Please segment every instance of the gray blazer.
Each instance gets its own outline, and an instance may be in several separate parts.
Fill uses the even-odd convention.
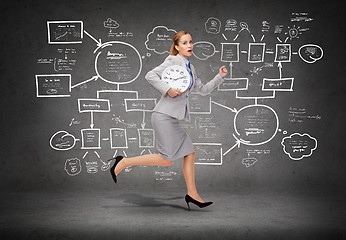
[[[161,99],[157,104],[153,110],[153,111],[163,113],[180,120],[184,119],[185,120],[190,121],[189,104],[188,97],[191,91],[196,91],[200,94],[204,96],[211,92],[219,85],[225,80],[218,74],[211,80],[207,84],[203,85],[201,81],[196,75],[195,69],[191,63],[190,65],[193,76],[193,86],[180,95],[176,96],[175,98],[171,98],[167,93],[170,88],[170,86],[161,80],[161,76],[164,70],[168,67],[172,65],[178,65],[186,67],[185,63],[181,56],[177,55],[178,56],[169,55],[162,64],[147,73],[145,77],[147,81],[162,93]]]

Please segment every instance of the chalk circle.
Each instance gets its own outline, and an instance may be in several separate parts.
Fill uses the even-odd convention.
[[[293,38],[297,37],[299,32],[298,31],[296,28],[292,28],[290,29],[289,30],[289,35],[292,39]]]
[[[307,63],[313,63],[319,60],[323,57],[323,49],[319,46],[315,44],[305,44],[298,49],[298,53],[301,59]]]
[[[95,70],[99,78],[106,82],[113,84],[125,84],[130,83],[137,79],[141,72],[142,66],[142,58],[136,48],[129,44],[124,42],[116,41],[110,41],[112,42],[107,42],[98,47],[94,52],[96,54],[95,61]]]
[[[73,148],[75,146],[76,140],[74,136],[65,131],[57,131],[50,139],[50,145],[54,150],[63,151],[69,150]]]
[[[101,167],[102,172],[103,171],[107,171],[110,167],[110,164],[106,164],[104,162],[102,166]]]
[[[286,136],[287,132],[286,129],[285,131],[284,129],[283,134],[285,134]]]
[[[197,59],[201,60],[205,60],[214,55],[216,51],[215,47],[212,43],[204,41],[202,41],[194,43],[194,49],[193,54]]]
[[[278,117],[275,111],[271,107],[264,105],[249,105],[240,109],[236,114],[234,120],[234,128],[237,135],[242,144],[249,145],[261,145],[266,143],[273,139],[276,134],[278,130],[279,122]]]
[[[240,22],[241,30],[248,30],[248,24],[245,22]]]

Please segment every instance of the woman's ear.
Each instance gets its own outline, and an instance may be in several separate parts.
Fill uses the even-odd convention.
[[[174,45],[175,49],[179,52],[178,46],[176,45]]]

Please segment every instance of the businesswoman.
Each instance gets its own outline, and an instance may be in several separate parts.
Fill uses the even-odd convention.
[[[117,182],[117,177],[120,172],[127,167],[137,165],[149,165],[168,166],[172,165],[174,160],[184,158],[183,163],[183,171],[187,188],[187,193],[185,200],[190,211],[190,202],[200,207],[204,207],[209,206],[213,202],[206,202],[198,195],[195,183],[195,171],[194,167],[195,155],[195,149],[190,138],[179,124],[179,120],[183,120],[190,121],[188,97],[191,91],[195,91],[202,95],[207,95],[223,82],[227,72],[225,66],[220,67],[218,74],[214,78],[204,85],[196,75],[193,65],[190,65],[189,58],[192,54],[193,48],[193,42],[190,34],[184,31],[179,31],[173,37],[173,42],[169,55],[162,64],[147,73],[145,78],[151,85],[162,93],[161,99],[153,110],[151,121],[156,137],[156,147],[159,154],[151,154],[128,158],[121,156],[114,157],[115,162],[110,171],[114,181]],[[190,87],[184,92],[172,88],[161,79],[162,74],[165,69],[174,65],[184,66],[190,74]]]

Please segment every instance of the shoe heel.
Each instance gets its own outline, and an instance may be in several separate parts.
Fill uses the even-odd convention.
[[[115,171],[115,168],[120,161],[125,157],[122,156],[118,156],[114,158],[107,160],[110,161],[115,160],[114,164],[113,165],[110,169],[110,172],[113,179],[116,184],[117,182],[117,177],[114,171]]]
[[[189,211],[191,211],[189,205],[188,201],[187,204]]]

